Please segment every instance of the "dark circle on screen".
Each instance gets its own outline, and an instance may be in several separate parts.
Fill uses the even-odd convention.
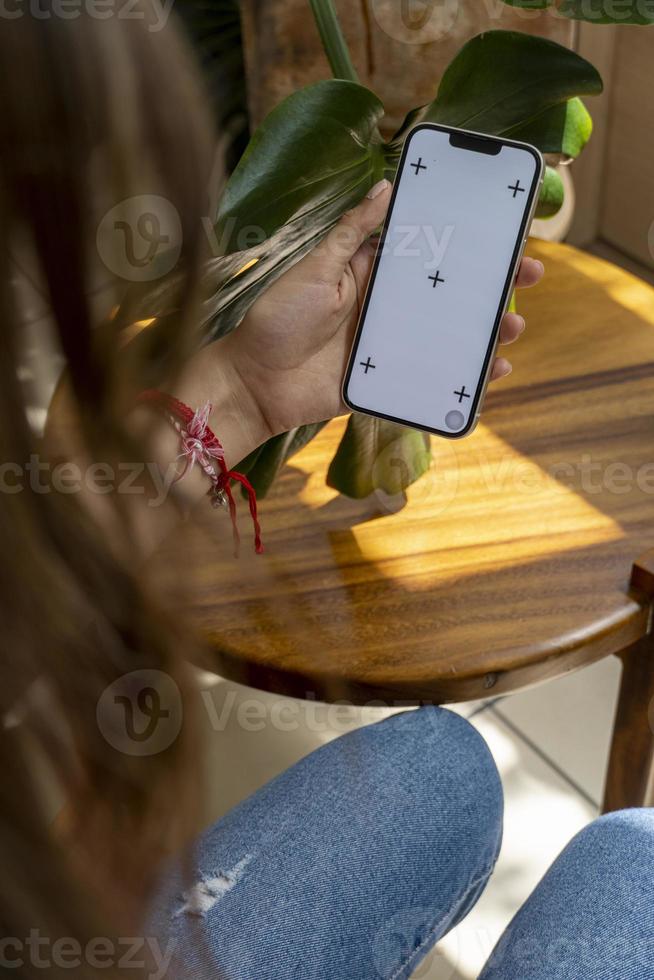
[[[452,430],[459,430],[464,424],[465,418],[462,412],[458,410],[450,410],[445,417],[445,423],[448,428]]]

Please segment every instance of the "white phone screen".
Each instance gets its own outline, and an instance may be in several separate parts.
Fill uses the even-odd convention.
[[[407,139],[381,246],[378,252],[344,384],[344,395],[351,408],[451,436],[464,435],[473,426],[503,307],[510,290],[542,169],[541,155],[532,147],[479,137],[449,129],[418,127]]]

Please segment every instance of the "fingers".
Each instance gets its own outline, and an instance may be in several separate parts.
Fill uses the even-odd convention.
[[[500,329],[500,343],[505,345],[515,342],[523,332],[526,326],[524,317],[514,312],[507,312],[503,318]]]
[[[358,301],[361,305],[370,276],[376,249],[374,245],[369,242],[364,242],[351,259],[350,264],[356,286]]]
[[[490,381],[495,381],[507,376],[512,372],[512,364],[504,357],[500,357],[495,360],[491,373]]]
[[[382,180],[373,187],[358,205],[346,213],[318,247],[304,261],[311,265],[312,271],[321,280],[336,284],[340,281],[346,266],[354,257],[368,237],[383,221],[389,204],[392,184],[386,180]],[[365,251],[360,259],[369,259],[369,253]]]
[[[357,286],[361,296],[367,282],[375,251],[374,245],[370,242],[365,242],[353,258],[351,264]],[[524,317],[514,312],[507,312],[503,318],[500,328],[500,344],[505,345],[513,343],[521,336],[527,326]],[[539,281],[543,274],[542,263],[535,260],[525,259],[521,271],[526,281],[522,285],[532,285]],[[496,381],[510,374],[512,370],[512,365],[505,357],[498,357],[494,363],[491,373],[491,381]]]
[[[525,329],[526,324],[524,318],[520,315],[514,312],[507,312],[503,318],[500,329],[500,343],[504,345],[510,344],[517,340]],[[512,365],[505,357],[500,357],[495,360],[491,373],[490,381],[495,381],[507,376],[512,370]]]
[[[506,345],[515,342],[525,330],[526,325],[524,317],[514,312],[507,312],[503,318],[500,328],[500,343]],[[541,279],[544,271],[542,263],[536,260],[528,259],[523,259],[517,284],[524,286],[534,285]],[[512,365],[506,358],[500,357],[495,360],[491,373],[490,381],[495,381],[507,376],[512,370]],[[523,282],[519,281],[522,276]]]
[[[544,267],[541,261],[526,256],[522,259],[516,280],[516,286],[522,288],[529,287],[537,284],[542,278],[544,274]]]

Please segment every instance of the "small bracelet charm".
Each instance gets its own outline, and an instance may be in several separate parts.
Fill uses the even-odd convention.
[[[175,482],[183,478],[197,462],[210,481],[209,496],[213,507],[228,506],[233,528],[235,555],[238,554],[240,539],[236,517],[236,508],[231,487],[232,480],[240,483],[248,494],[249,506],[254,526],[254,544],[256,553],[260,555],[264,551],[257,513],[256,492],[245,475],[228,469],[225,461],[223,447],[207,423],[213,406],[209,403],[195,411],[169,394],[150,388],[139,395],[138,402],[153,405],[161,411],[180,435],[182,451],[179,458],[184,460],[184,465]]]

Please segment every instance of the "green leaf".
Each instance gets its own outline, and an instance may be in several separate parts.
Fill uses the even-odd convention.
[[[557,0],[509,0],[503,0],[508,5],[528,9],[542,9],[546,7],[554,6],[558,8],[558,13],[569,18],[597,24],[630,24],[649,25],[654,23],[654,3],[650,0]]]
[[[377,122],[384,108],[375,95],[359,85],[335,79],[317,83],[292,95],[273,110],[254,135],[242,159],[230,179],[220,205],[217,228],[210,229],[213,257],[202,270],[200,291],[204,299],[199,317],[208,342],[232,331],[261,292],[320,241],[346,210],[356,204],[392,164],[385,162]],[[132,290],[125,308],[125,322],[145,317],[173,315],[179,292],[179,274],[174,272],[153,283],[146,296],[142,290]]]
[[[384,110],[378,98],[366,88],[351,82],[335,79],[316,83],[290,96],[274,109],[255,133],[228,183],[220,205],[216,230],[221,251],[233,252],[252,244],[246,233],[257,233],[261,242],[289,222],[288,236],[296,240],[328,229],[346,209],[356,203],[383,173],[384,163],[381,139],[377,127]]]
[[[430,464],[429,438],[425,433],[389,422],[360,414],[350,416],[346,430],[328,471],[327,484],[345,495],[362,499],[378,489],[392,496],[402,491],[426,472]]]
[[[212,246],[216,258],[206,266],[201,289],[206,297],[203,321],[207,326],[207,339],[213,340],[231,331],[263,290],[321,240],[347,209],[358,203],[370,187],[383,174],[386,166],[377,124],[384,107],[374,94],[355,83],[339,80],[320,81],[290,96],[272,111],[255,134],[228,183],[220,205]]]
[[[575,97],[565,102],[547,109],[524,125],[516,127],[507,134],[511,137],[534,145],[544,153],[555,154],[562,154],[567,157],[577,157],[592,134],[592,119],[581,99]]]
[[[556,214],[560,209],[563,203],[564,195],[564,187],[560,176],[556,170],[550,167],[546,167],[544,179],[541,189],[538,203],[536,211],[536,217],[541,218],[549,218]]]
[[[351,60],[349,50],[340,26],[333,0],[310,0],[311,7],[325,53],[328,59],[334,77],[358,82],[357,74]]]
[[[200,290],[205,298],[201,314],[208,341],[216,339],[233,330],[262,291],[321,240],[347,209],[357,204],[385,169],[383,150],[377,124],[384,107],[374,94],[353,82],[330,80],[316,83],[290,96],[272,111],[255,134],[228,183],[222,199],[211,246],[215,256],[204,268]],[[169,313],[176,293],[175,276],[159,282],[149,295],[148,316]]]
[[[417,123],[424,120],[426,111],[428,107],[423,105],[410,110],[405,117],[400,127],[395,133],[385,148],[388,153],[389,147],[398,160],[399,158],[404,141],[412,127]]]
[[[546,110],[575,96],[599,94],[602,90],[601,76],[591,64],[569,49],[550,40],[511,31],[491,31],[475,37],[464,46],[445,71],[435,101],[425,109],[424,119],[496,135],[503,135],[534,118]]]
[[[296,428],[286,433],[274,437],[243,460],[238,467],[239,471],[245,473],[254,487],[259,497],[265,497],[280,469],[288,459],[306,445],[323,427],[326,423],[322,422]]]

